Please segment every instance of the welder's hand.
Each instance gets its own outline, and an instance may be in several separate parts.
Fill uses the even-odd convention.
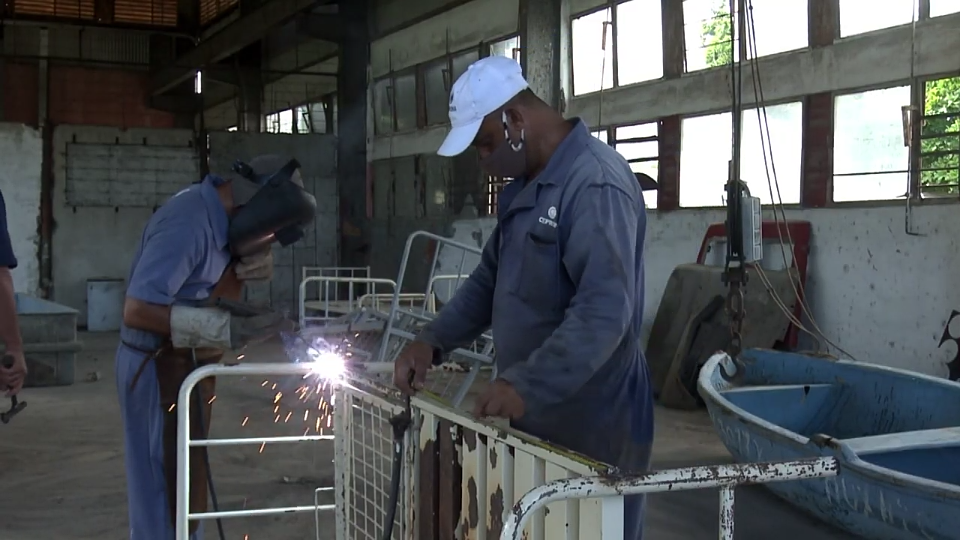
[[[502,379],[495,379],[476,400],[473,413],[477,418],[492,417],[501,417],[516,420],[522,417],[525,411],[525,406],[522,398],[510,383]]]
[[[410,395],[422,389],[425,383],[426,375],[432,364],[434,351],[432,346],[424,342],[414,341],[405,347],[395,362],[394,385],[404,393]]]
[[[272,251],[269,247],[265,250],[242,258],[235,268],[236,272],[237,278],[243,281],[268,281],[272,279],[274,265]]]
[[[27,372],[27,367],[24,356],[22,352],[7,352],[6,361],[0,364],[0,391],[5,390],[7,397],[17,394],[22,388],[26,378]],[[8,360],[13,360],[7,368]]]

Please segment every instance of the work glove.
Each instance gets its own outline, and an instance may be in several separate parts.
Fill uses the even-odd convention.
[[[172,345],[177,348],[212,348],[238,350],[248,345],[262,342],[284,331],[292,331],[296,325],[281,313],[267,308],[255,307],[219,299],[214,307],[198,307],[172,306],[170,320]]]
[[[272,279],[274,265],[272,251],[269,247],[263,251],[247,256],[241,258],[235,269],[237,278],[243,281],[268,281]]]

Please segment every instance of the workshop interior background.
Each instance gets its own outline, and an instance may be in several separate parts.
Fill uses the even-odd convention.
[[[708,224],[723,221],[723,186],[730,157],[730,23],[725,0],[381,0],[332,2],[301,0],[6,0],[0,4],[0,180],[19,266],[14,273],[17,292],[44,297],[77,309],[85,324],[87,279],[125,278],[144,223],[159,204],[183,187],[261,149],[291,153],[304,164],[308,187],[318,195],[321,218],[304,242],[278,260],[277,280],[257,298],[293,310],[302,266],[370,266],[376,277],[394,277],[408,233],[423,228],[478,245],[492,230],[500,179],[483,176],[473,153],[450,159],[434,155],[446,130],[449,86],[473,60],[486,55],[508,55],[522,61],[534,88],[570,116],[580,116],[598,136],[659,181],[659,191],[647,193],[647,328],[672,268],[695,260]],[[960,306],[956,277],[960,259],[957,230],[960,127],[960,0],[752,0],[773,160],[787,217],[813,223],[807,298],[820,327],[833,341],[862,360],[944,376],[955,351],[937,346],[948,316]],[[754,194],[770,205],[756,109],[744,112],[742,171]],[[923,115],[922,133],[904,134],[904,114]],[[425,279],[429,251],[413,263],[414,281]],[[752,77],[746,74],[744,95],[753,107]]]

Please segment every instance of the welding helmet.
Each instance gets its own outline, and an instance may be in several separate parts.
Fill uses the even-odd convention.
[[[261,251],[274,242],[278,242],[285,247],[299,240],[304,236],[306,226],[313,222],[316,212],[316,198],[304,190],[299,170],[300,164],[294,159],[285,160],[279,156],[267,155],[255,158],[248,163],[239,160],[233,164],[231,182],[235,211],[231,217],[228,232],[228,242],[232,255],[242,257]]]

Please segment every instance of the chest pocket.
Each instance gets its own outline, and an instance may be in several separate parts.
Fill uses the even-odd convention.
[[[534,308],[553,311],[560,309],[561,303],[560,295],[561,281],[561,253],[558,228],[546,223],[542,218],[533,223],[519,243],[522,250],[518,277],[515,281],[512,293],[524,302]]]

